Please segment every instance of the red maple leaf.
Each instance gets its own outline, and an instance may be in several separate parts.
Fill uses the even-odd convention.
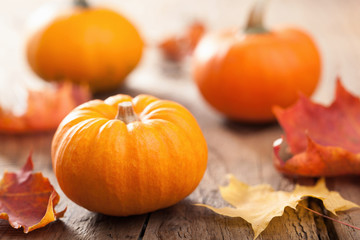
[[[159,47],[166,58],[175,62],[180,61],[188,55],[191,55],[201,38],[202,38],[206,31],[204,24],[200,22],[194,22],[190,25],[189,25],[184,33],[173,35],[163,40],[159,45]]]
[[[28,95],[26,102],[27,107],[25,112],[21,116],[2,108],[0,102],[0,132],[9,133],[18,133],[42,131],[56,129],[64,117],[73,109],[80,104],[89,100],[90,98],[90,92],[87,86],[77,86],[70,82],[64,82],[59,84],[55,83],[49,86],[49,85],[39,90],[31,90],[27,89]]]
[[[338,78],[336,90],[336,96],[334,102],[328,107],[311,102],[307,97],[301,96],[296,104],[286,109],[275,107],[274,112],[280,124],[285,132],[285,142],[278,140],[274,142],[274,164],[279,171],[286,174],[308,176],[334,176],[350,174],[360,174],[360,99],[346,91]],[[288,154],[288,158],[283,156]]]
[[[25,234],[35,229],[43,227],[49,223],[63,216],[66,210],[66,209],[60,212],[56,212],[54,208],[59,202],[59,196],[47,178],[43,177],[42,173],[33,173],[33,165],[30,154],[27,162],[19,173],[5,172],[3,178],[0,182],[0,219],[8,220],[11,226],[15,228],[23,227]]]

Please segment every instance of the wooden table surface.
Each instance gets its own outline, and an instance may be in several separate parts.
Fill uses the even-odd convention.
[[[63,218],[41,229],[25,234],[20,230],[12,229],[5,220],[0,220],[0,239],[249,239],[253,239],[253,233],[248,223],[240,218],[232,218],[220,216],[207,209],[192,205],[196,203],[204,203],[218,207],[227,205],[220,197],[218,186],[227,184],[226,175],[230,173],[248,184],[268,183],[278,190],[292,190],[296,183],[310,184],[315,182],[315,178],[301,178],[293,179],[285,177],[275,170],[272,163],[272,142],[283,133],[280,127],[276,124],[256,126],[231,122],[226,120],[205,103],[191,80],[189,61],[180,66],[165,62],[154,45],[160,39],[168,33],[177,32],[193,19],[203,20],[212,31],[224,27],[243,26],[252,1],[234,0],[200,0],[195,2],[190,0],[122,1],[105,1],[120,9],[138,25],[148,43],[141,65],[128,77],[127,84],[114,93],[126,93],[134,96],[140,93],[148,93],[158,97],[177,101],[187,107],[197,119],[207,140],[209,150],[208,167],[203,179],[197,189],[188,197],[174,206],[144,215],[129,217],[112,217],[90,212],[76,205],[66,198],[57,185],[51,166],[50,149],[53,132],[19,136],[0,135],[0,175],[6,170],[12,171],[19,169],[24,163],[29,152],[32,148],[35,168],[49,178],[62,197],[58,209],[68,206],[68,210]],[[352,92],[360,96],[360,1],[352,0],[301,0],[275,0],[270,2],[265,19],[268,26],[275,26],[287,24],[296,25],[305,29],[313,35],[322,54],[323,66],[321,83],[314,96],[315,100],[328,104],[333,98],[336,75],[340,75],[345,85]],[[24,40],[24,22],[35,9],[46,2],[46,0],[15,0],[3,3],[0,12],[0,32],[5,34],[1,36],[0,65],[0,77],[11,77],[16,79],[26,67],[23,61],[21,46]],[[287,209],[283,217],[274,219],[258,239],[360,239],[360,232],[317,216],[301,208],[297,212]],[[338,191],[347,199],[360,205],[360,178],[355,176],[327,178],[327,186],[332,190]],[[360,211],[350,211],[339,214],[338,219],[354,225],[360,225]],[[311,208],[322,211],[321,203],[313,200],[307,202]],[[23,70],[13,67],[23,65]]]

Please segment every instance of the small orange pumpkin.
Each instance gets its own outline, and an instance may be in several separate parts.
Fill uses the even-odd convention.
[[[70,113],[61,123],[54,137],[52,144],[52,154],[53,168],[59,184],[64,193],[76,203],[90,210],[110,215],[123,216],[145,213],[173,205],[191,193],[198,185],[205,171],[207,163],[207,144],[194,117],[182,106],[174,102],[162,100],[146,95],[140,95],[133,99],[127,95],[117,95],[104,100],[94,100],[79,106]]]
[[[87,5],[85,0],[77,0],[77,7],[60,15],[42,29],[40,29],[34,35],[30,37],[27,46],[27,55],[28,61],[32,69],[42,78],[49,81],[61,81],[65,78],[78,83],[88,83],[93,92],[110,90],[116,88],[137,65],[141,57],[144,43],[135,27],[124,17],[118,13],[109,9],[92,7]]]
[[[290,28],[269,31],[262,26],[261,19],[263,6],[258,5],[251,14],[248,26],[244,34],[237,31],[227,31],[206,35],[199,43],[194,53],[193,64],[193,77],[201,93],[210,105],[231,119],[249,122],[264,122],[276,120],[271,108],[275,105],[286,107],[292,104],[297,100],[300,91],[308,97],[313,93],[320,79],[321,66],[320,55],[314,42],[310,36],[302,31],[295,28]]]

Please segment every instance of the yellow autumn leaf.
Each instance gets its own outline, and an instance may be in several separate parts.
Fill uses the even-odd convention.
[[[231,204],[234,208],[229,207],[219,208],[215,208],[211,206],[203,204],[197,204],[197,205],[206,207],[219,214],[231,217],[240,217],[250,223],[254,232],[254,239],[258,237],[261,232],[265,230],[268,225],[273,218],[278,216],[282,216],[285,208],[288,207],[295,209],[299,202],[306,197],[313,197],[322,200],[326,209],[336,215],[336,211],[342,211],[354,208],[359,208],[360,206],[352,202],[343,199],[338,192],[330,191],[326,188],[325,180],[323,178],[319,180],[315,186],[303,186],[297,185],[293,192],[275,191],[271,186],[266,184],[254,186],[250,186],[239,181],[234,176],[230,176],[229,186],[224,187],[220,187],[220,192],[224,200]]]

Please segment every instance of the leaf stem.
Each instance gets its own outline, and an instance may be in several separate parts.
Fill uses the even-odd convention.
[[[304,205],[299,203],[298,205],[299,205],[304,208],[311,212],[316,214],[333,221],[347,226],[357,230],[360,230],[360,227],[357,227],[347,223],[341,221],[325,215],[309,208],[305,206]]]

